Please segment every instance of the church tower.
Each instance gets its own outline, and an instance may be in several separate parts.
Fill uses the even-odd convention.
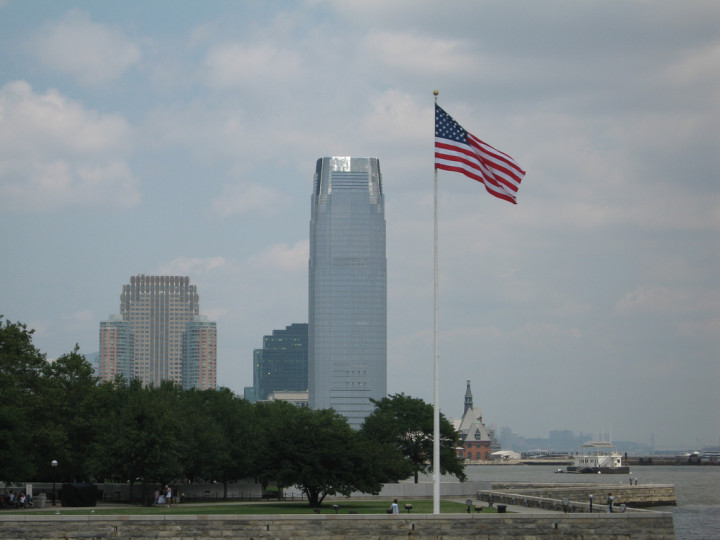
[[[463,418],[468,410],[473,408],[473,399],[470,384],[470,380],[467,380],[467,387],[464,399],[464,407]]]

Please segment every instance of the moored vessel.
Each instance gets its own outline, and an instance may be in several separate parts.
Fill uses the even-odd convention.
[[[621,455],[616,449],[610,441],[588,441],[580,447],[580,451],[574,457],[574,464],[567,467],[567,472],[571,473],[598,474],[628,474],[630,471],[629,466],[623,464]]]

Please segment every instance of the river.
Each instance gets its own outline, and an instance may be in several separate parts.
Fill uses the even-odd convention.
[[[556,467],[540,465],[471,465],[466,467],[467,478],[472,481],[521,482],[587,482],[629,484],[628,478],[637,479],[639,484],[674,484],[677,503],[676,507],[659,507],[654,509],[672,513],[677,540],[720,540],[720,466],[632,466],[630,475],[589,475],[559,474],[555,473]]]

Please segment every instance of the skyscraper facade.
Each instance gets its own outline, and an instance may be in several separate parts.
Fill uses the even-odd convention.
[[[199,299],[195,285],[190,285],[189,276],[148,276],[143,274],[130,277],[130,283],[123,286],[120,302],[120,314],[107,321],[101,322],[100,339],[100,377],[105,380],[111,380],[118,372],[139,379],[145,384],[159,385],[162,380],[170,380],[182,384],[184,363],[183,346],[186,333],[197,336],[197,345],[203,347],[201,358],[199,350],[186,343],[190,361],[185,367],[197,366],[197,375],[204,362],[206,372],[204,376],[209,388],[215,388],[216,350],[216,337],[215,324],[199,319]],[[118,340],[117,350],[131,351],[131,365],[115,360],[108,345],[114,339]],[[127,341],[119,340],[127,334]],[[112,368],[114,361],[118,367]],[[115,332],[119,337],[113,338]]]
[[[134,337],[131,324],[127,321],[123,321],[119,315],[114,315],[109,320],[100,322],[100,347],[98,363],[98,376],[103,380],[113,380],[116,376],[121,375],[128,381],[134,379],[133,365],[134,343]]]
[[[263,348],[255,350],[253,355],[254,363],[254,377],[255,399],[260,400],[267,400],[273,392],[284,391],[306,392],[308,388],[308,323],[294,323],[282,330],[273,330],[272,334],[263,337]]]
[[[378,158],[326,157],[317,161],[311,205],[309,277],[309,368],[308,372],[309,406],[315,409],[332,408],[346,417],[351,425],[357,428],[374,407],[369,398],[382,399],[387,394],[387,266],[385,236],[384,199]]]
[[[216,368],[217,346],[217,337],[216,322],[208,321],[206,316],[194,316],[193,321],[187,323],[185,333],[183,334],[182,349],[181,372],[183,388],[195,388],[199,390],[215,389],[217,377]]]

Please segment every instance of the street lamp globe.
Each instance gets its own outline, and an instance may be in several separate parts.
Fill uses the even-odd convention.
[[[53,468],[53,486],[52,505],[56,507],[56,478],[57,476],[56,469],[58,465],[58,461],[57,460],[53,460],[51,461],[51,465]]]

